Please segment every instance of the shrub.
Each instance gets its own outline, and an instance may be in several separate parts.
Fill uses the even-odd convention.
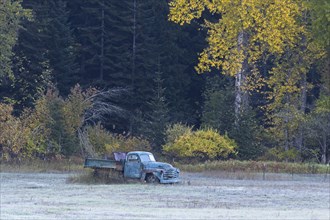
[[[43,123],[41,123],[40,119],[45,112],[39,111],[33,111],[29,109],[25,109],[20,117],[16,117],[12,115],[13,109],[12,105],[0,103],[0,143],[1,151],[3,158],[7,160],[16,159],[20,159],[25,157],[29,158],[37,154],[44,153],[45,149],[46,134],[46,129]]]
[[[178,123],[171,125],[167,126],[166,133],[166,143],[169,144],[174,144],[175,140],[181,136],[185,134],[191,133],[193,127],[188,126],[180,123]]]
[[[163,147],[164,153],[169,155],[183,159],[189,159],[202,160],[204,161],[209,159],[222,158],[227,158],[230,154],[234,154],[237,147],[236,143],[232,140],[226,135],[222,136],[214,129],[208,129],[204,130],[200,130],[193,132],[189,129],[187,132],[175,139],[174,143],[169,143]]]

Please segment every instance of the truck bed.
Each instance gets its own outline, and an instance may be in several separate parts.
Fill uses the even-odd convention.
[[[120,161],[111,160],[101,159],[86,158],[85,161],[84,166],[85,168],[102,169],[112,169],[121,170],[123,169],[122,164]]]

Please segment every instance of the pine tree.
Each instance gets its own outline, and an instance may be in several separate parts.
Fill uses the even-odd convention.
[[[228,77],[219,75],[213,75],[207,77],[205,86],[204,95],[204,103],[201,121],[203,127],[210,127],[218,130],[222,134],[232,131],[234,122],[234,92],[232,88],[233,80]]]
[[[45,46],[47,49],[47,57],[49,61],[49,64],[52,70],[52,81],[57,87],[61,95],[66,95],[70,92],[70,88],[74,86],[77,82],[78,78],[77,74],[79,69],[78,70],[78,65],[75,60],[76,58],[76,47],[69,21],[69,11],[67,7],[67,3],[62,0],[50,0],[45,3],[44,7],[46,7],[46,13],[47,17],[42,18],[47,20],[47,27],[44,32],[48,39]]]
[[[13,72],[15,77],[12,83],[11,93],[15,100],[18,100],[16,104],[16,109],[21,110],[25,107],[32,107],[39,96],[41,91],[45,89],[51,78],[51,68],[49,64],[49,59],[47,59],[47,49],[45,46],[47,40],[48,40],[44,32],[47,27],[47,19],[44,19],[46,15],[46,7],[42,6],[40,1],[35,1],[33,2],[23,2],[24,7],[32,10],[33,14],[33,20],[24,20],[22,23],[22,28],[19,33],[18,42],[14,50],[16,55],[13,60]]]
[[[152,146],[155,151],[161,152],[161,147],[164,143],[165,139],[165,129],[169,122],[168,112],[168,106],[167,102],[165,98],[165,89],[163,86],[164,81],[162,78],[162,74],[159,70],[155,73],[154,84],[153,95],[152,99],[148,103],[149,107],[149,111],[146,115],[146,121],[142,125],[143,131],[141,131],[148,139]]]
[[[11,91],[14,99],[19,100],[17,104],[22,108],[25,106],[32,107],[35,101],[51,80],[55,82],[59,88],[62,94],[68,94],[70,87],[77,81],[74,77],[77,70],[74,61],[75,54],[74,51],[74,44],[68,20],[68,11],[64,1],[34,1],[32,2],[24,1],[23,6],[33,11],[33,21],[26,20],[21,24],[24,28],[20,31],[17,45],[15,48],[16,55],[13,60],[14,64],[14,73],[15,77]]]
[[[171,23],[167,21],[168,8],[166,0],[158,1],[152,0],[144,1],[138,0],[108,1],[95,0],[86,2],[73,0],[67,3],[71,12],[70,21],[74,30],[74,34],[79,45],[78,58],[80,65],[80,76],[83,87],[92,84],[102,88],[126,88],[127,92],[124,98],[113,100],[119,105],[129,111],[131,115],[109,117],[106,127],[110,128],[114,127],[116,132],[128,132],[132,134],[137,133],[139,125],[136,121],[135,114],[145,115],[149,108],[147,103],[152,97],[152,85],[154,74],[157,70],[157,61],[161,63],[160,70],[163,74],[164,84],[168,89],[165,95],[169,103],[170,113],[172,120],[193,123],[198,121],[196,113],[200,99],[199,93],[202,79],[191,74],[193,67],[190,61],[191,54],[195,54],[194,47],[187,50],[181,50],[183,44],[189,44],[190,39],[196,40],[196,32],[190,34],[188,30],[182,30]],[[196,55],[193,59],[198,60]]]

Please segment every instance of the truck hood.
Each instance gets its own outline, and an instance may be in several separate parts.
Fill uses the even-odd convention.
[[[150,168],[153,169],[169,169],[174,167],[170,164],[161,162],[145,162],[147,163],[143,163],[145,167],[145,168],[150,169]]]

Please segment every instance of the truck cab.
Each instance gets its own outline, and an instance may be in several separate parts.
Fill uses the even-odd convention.
[[[175,168],[171,165],[167,163],[157,162],[154,157],[150,152],[138,151],[135,151],[127,153],[125,161],[124,166],[124,177],[127,178],[140,179],[144,180],[149,183],[174,183],[179,182],[179,173],[180,173],[179,169]]]

